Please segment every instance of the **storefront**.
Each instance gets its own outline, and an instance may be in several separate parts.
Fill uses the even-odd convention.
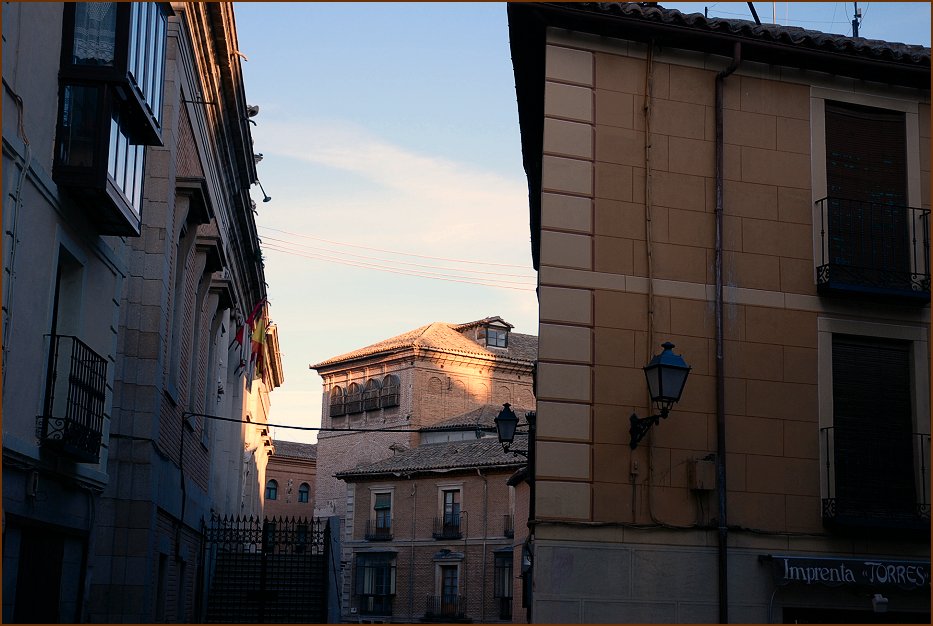
[[[886,559],[881,558],[825,557],[769,554],[760,556],[759,560],[765,565],[770,563],[774,584],[768,611],[770,623],[930,623],[930,561]]]

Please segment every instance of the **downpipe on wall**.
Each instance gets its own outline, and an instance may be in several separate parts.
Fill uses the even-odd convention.
[[[728,67],[717,74],[715,81],[716,140],[715,147],[715,189],[716,195],[715,218],[715,286],[716,396],[717,446],[716,462],[718,507],[718,579],[719,623],[728,623],[728,563],[727,544],[728,534],[726,497],[727,493],[725,460],[726,456],[725,421],[725,396],[723,311],[724,307],[723,286],[723,208],[724,146],[723,131],[724,105],[723,101],[724,79],[734,72],[741,62],[741,42],[735,42],[732,61]]]

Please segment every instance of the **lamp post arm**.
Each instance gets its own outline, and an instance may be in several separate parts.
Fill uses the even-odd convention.
[[[647,433],[652,425],[657,425],[662,418],[667,416],[663,414],[657,414],[642,418],[639,418],[635,412],[630,417],[630,427],[629,432],[631,437],[630,448],[634,450]]]

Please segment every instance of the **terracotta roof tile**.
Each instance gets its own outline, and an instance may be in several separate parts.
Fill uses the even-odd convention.
[[[751,20],[715,18],[708,18],[699,13],[683,13],[679,10],[666,8],[656,3],[618,2],[590,3],[565,3],[552,4],[570,9],[638,19],[716,33],[742,36],[770,42],[789,44],[830,52],[839,52],[859,56],[929,66],[931,54],[930,47],[826,33],[797,27],[771,24],[757,24]]]
[[[316,460],[317,448],[317,444],[311,444],[280,440],[274,440],[274,446],[275,450],[272,457],[285,458],[290,458],[310,460]]]
[[[532,362],[537,358],[537,336],[509,332],[509,346],[505,349],[487,349],[457,331],[484,322],[484,319],[476,322],[464,324],[452,324],[441,322],[435,322],[350,352],[330,358],[311,366],[312,369],[321,369],[363,358],[392,353],[415,348],[485,358]]]
[[[525,459],[510,452],[504,452],[496,437],[485,437],[474,440],[422,445],[392,457],[335,474],[337,478],[345,480],[359,480],[378,475],[399,475],[437,471],[448,471],[458,469],[494,468],[514,469],[526,463]],[[527,436],[517,434],[512,448],[527,451]]]
[[[502,409],[502,404],[487,404],[472,410],[436,423],[421,429],[423,431],[454,430],[459,430],[477,428],[495,428],[495,418]],[[524,415],[530,410],[512,406],[513,410],[519,418],[519,424],[524,426],[527,422]]]

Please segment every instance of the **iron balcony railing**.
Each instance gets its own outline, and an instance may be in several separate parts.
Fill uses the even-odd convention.
[[[827,526],[863,528],[886,528],[929,531],[930,505],[928,493],[930,482],[930,434],[891,431],[883,428],[861,429],[827,427],[821,429],[821,453],[824,472],[824,496],[822,500],[822,517]]]
[[[461,523],[461,514],[455,514],[453,515],[446,515],[434,518],[433,531],[432,535],[434,539],[458,539],[462,538]]]
[[[503,535],[508,538],[514,537],[514,516],[511,514],[503,514]]]
[[[500,620],[512,620],[512,611],[513,599],[510,595],[509,597],[499,597],[495,599],[498,606],[498,614]]]
[[[362,615],[373,616],[392,616],[393,595],[381,595],[375,594],[373,595],[363,594],[358,596],[359,611]]]
[[[61,454],[80,462],[97,464],[101,445],[106,394],[107,361],[75,336],[53,335],[50,339],[45,398],[43,414],[36,418],[36,434],[42,446],[56,450]]]
[[[367,520],[365,530],[365,539],[371,541],[388,541],[393,538],[391,524],[391,520],[384,522],[373,520]]]
[[[819,292],[836,294],[851,293],[874,294],[922,303],[930,301],[930,210],[882,203],[828,197],[817,201],[820,215],[820,260],[817,270],[817,284]]]
[[[429,619],[444,618],[455,618],[464,619],[466,612],[466,598],[462,596],[450,594],[444,594],[440,595],[431,595],[427,596],[425,617]]]

